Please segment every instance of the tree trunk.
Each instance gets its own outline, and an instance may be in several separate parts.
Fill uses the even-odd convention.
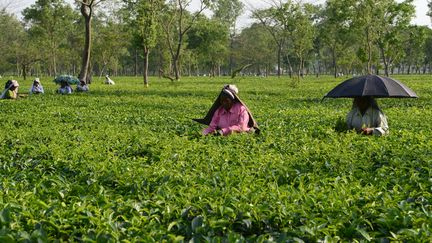
[[[389,65],[386,55],[385,57],[385,52],[383,47],[380,46],[381,53],[382,59],[383,57],[384,67],[384,73],[387,78],[389,75],[389,73],[388,69]]]
[[[229,66],[229,74],[231,75],[233,71],[234,63],[233,51],[234,49],[234,35],[230,35],[230,49]]]
[[[174,64],[175,80],[179,81],[181,77],[180,69],[180,65],[178,60],[175,60]]]
[[[79,76],[79,80],[87,83],[88,69],[89,71],[90,62],[91,40],[91,28],[92,10],[92,6],[84,3],[81,3],[81,12],[85,20],[85,44],[82,56],[82,61],[81,70]]]
[[[298,78],[302,77],[303,79],[303,59],[301,56],[299,59],[298,71],[297,76]]]
[[[335,48],[332,48],[332,58],[334,70],[334,77],[337,78],[337,63],[336,56],[336,52]]]
[[[175,80],[178,81],[180,80],[180,61],[179,61],[182,44],[183,38],[183,34],[181,31],[181,23],[180,25],[180,30],[178,36],[178,42],[176,52],[173,56],[173,61],[175,77]]]
[[[148,78],[148,74],[149,58],[149,54],[150,50],[145,46],[144,47],[144,54],[143,71],[143,75],[145,88],[149,86]]]
[[[287,61],[288,65],[288,69],[289,77],[292,78],[293,70],[289,57],[290,56],[286,56]]]
[[[90,84],[92,80],[92,76],[93,74],[92,69],[93,71],[93,66],[91,62],[90,61],[88,66],[86,78],[85,80],[87,84]]]
[[[135,63],[134,72],[134,76],[137,77],[138,75],[138,52],[136,48],[135,49]]]
[[[53,53],[53,65],[52,63],[53,67],[54,76],[57,76],[57,71],[56,64],[57,66],[56,59],[56,54],[54,50]]]
[[[369,29],[366,30],[367,46],[368,55],[367,70],[368,74],[372,74],[372,42],[371,44]]]
[[[105,68],[106,68],[108,63],[106,62],[104,62],[102,68],[99,73],[99,79],[101,79],[104,72],[105,72]]]
[[[23,64],[22,67],[22,69],[23,79],[26,80],[27,74],[27,65]]]
[[[278,45],[277,57],[278,63],[277,72],[277,76],[280,77],[281,75],[281,58],[282,46],[280,45]]]

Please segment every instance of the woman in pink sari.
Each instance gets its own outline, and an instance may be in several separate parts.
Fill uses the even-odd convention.
[[[203,119],[193,119],[196,121],[208,125],[208,127],[202,131],[203,135],[209,135],[209,134],[226,136],[234,133],[249,132],[259,132],[258,127],[249,110],[243,102],[238,98],[238,88],[234,85],[225,85],[220,94],[205,118]]]

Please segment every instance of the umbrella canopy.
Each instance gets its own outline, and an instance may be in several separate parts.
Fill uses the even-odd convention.
[[[60,84],[62,82],[66,82],[72,85],[74,84],[78,84],[79,82],[80,81],[76,78],[70,75],[61,75],[57,77],[52,81],[56,83],[56,84]]]
[[[366,75],[364,76],[354,77],[343,82],[337,86],[325,95],[324,98],[328,97],[331,98],[349,98],[367,96],[379,98],[418,98],[415,92],[403,84],[401,82],[388,77],[384,77],[376,75]]]

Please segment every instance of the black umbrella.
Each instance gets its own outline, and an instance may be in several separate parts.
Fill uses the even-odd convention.
[[[343,82],[337,86],[325,95],[324,98],[328,97],[331,98],[350,98],[366,96],[374,97],[379,98],[418,98],[415,92],[403,84],[401,82],[388,77],[384,77],[376,75],[366,75],[364,76],[354,77]]]

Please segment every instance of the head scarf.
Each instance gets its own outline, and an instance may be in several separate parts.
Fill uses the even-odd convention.
[[[5,89],[9,89],[13,87],[19,87],[19,85],[17,81],[15,80],[8,80],[5,85]]]
[[[233,100],[235,100],[237,95],[238,95],[238,88],[234,85],[225,85],[222,90],[223,91],[221,92],[229,97]]]
[[[19,87],[19,83],[15,80],[8,80],[5,85],[5,88],[1,95],[0,94],[0,99],[3,99],[5,96],[8,90],[13,87]],[[17,90],[14,90],[14,92],[17,92]]]

